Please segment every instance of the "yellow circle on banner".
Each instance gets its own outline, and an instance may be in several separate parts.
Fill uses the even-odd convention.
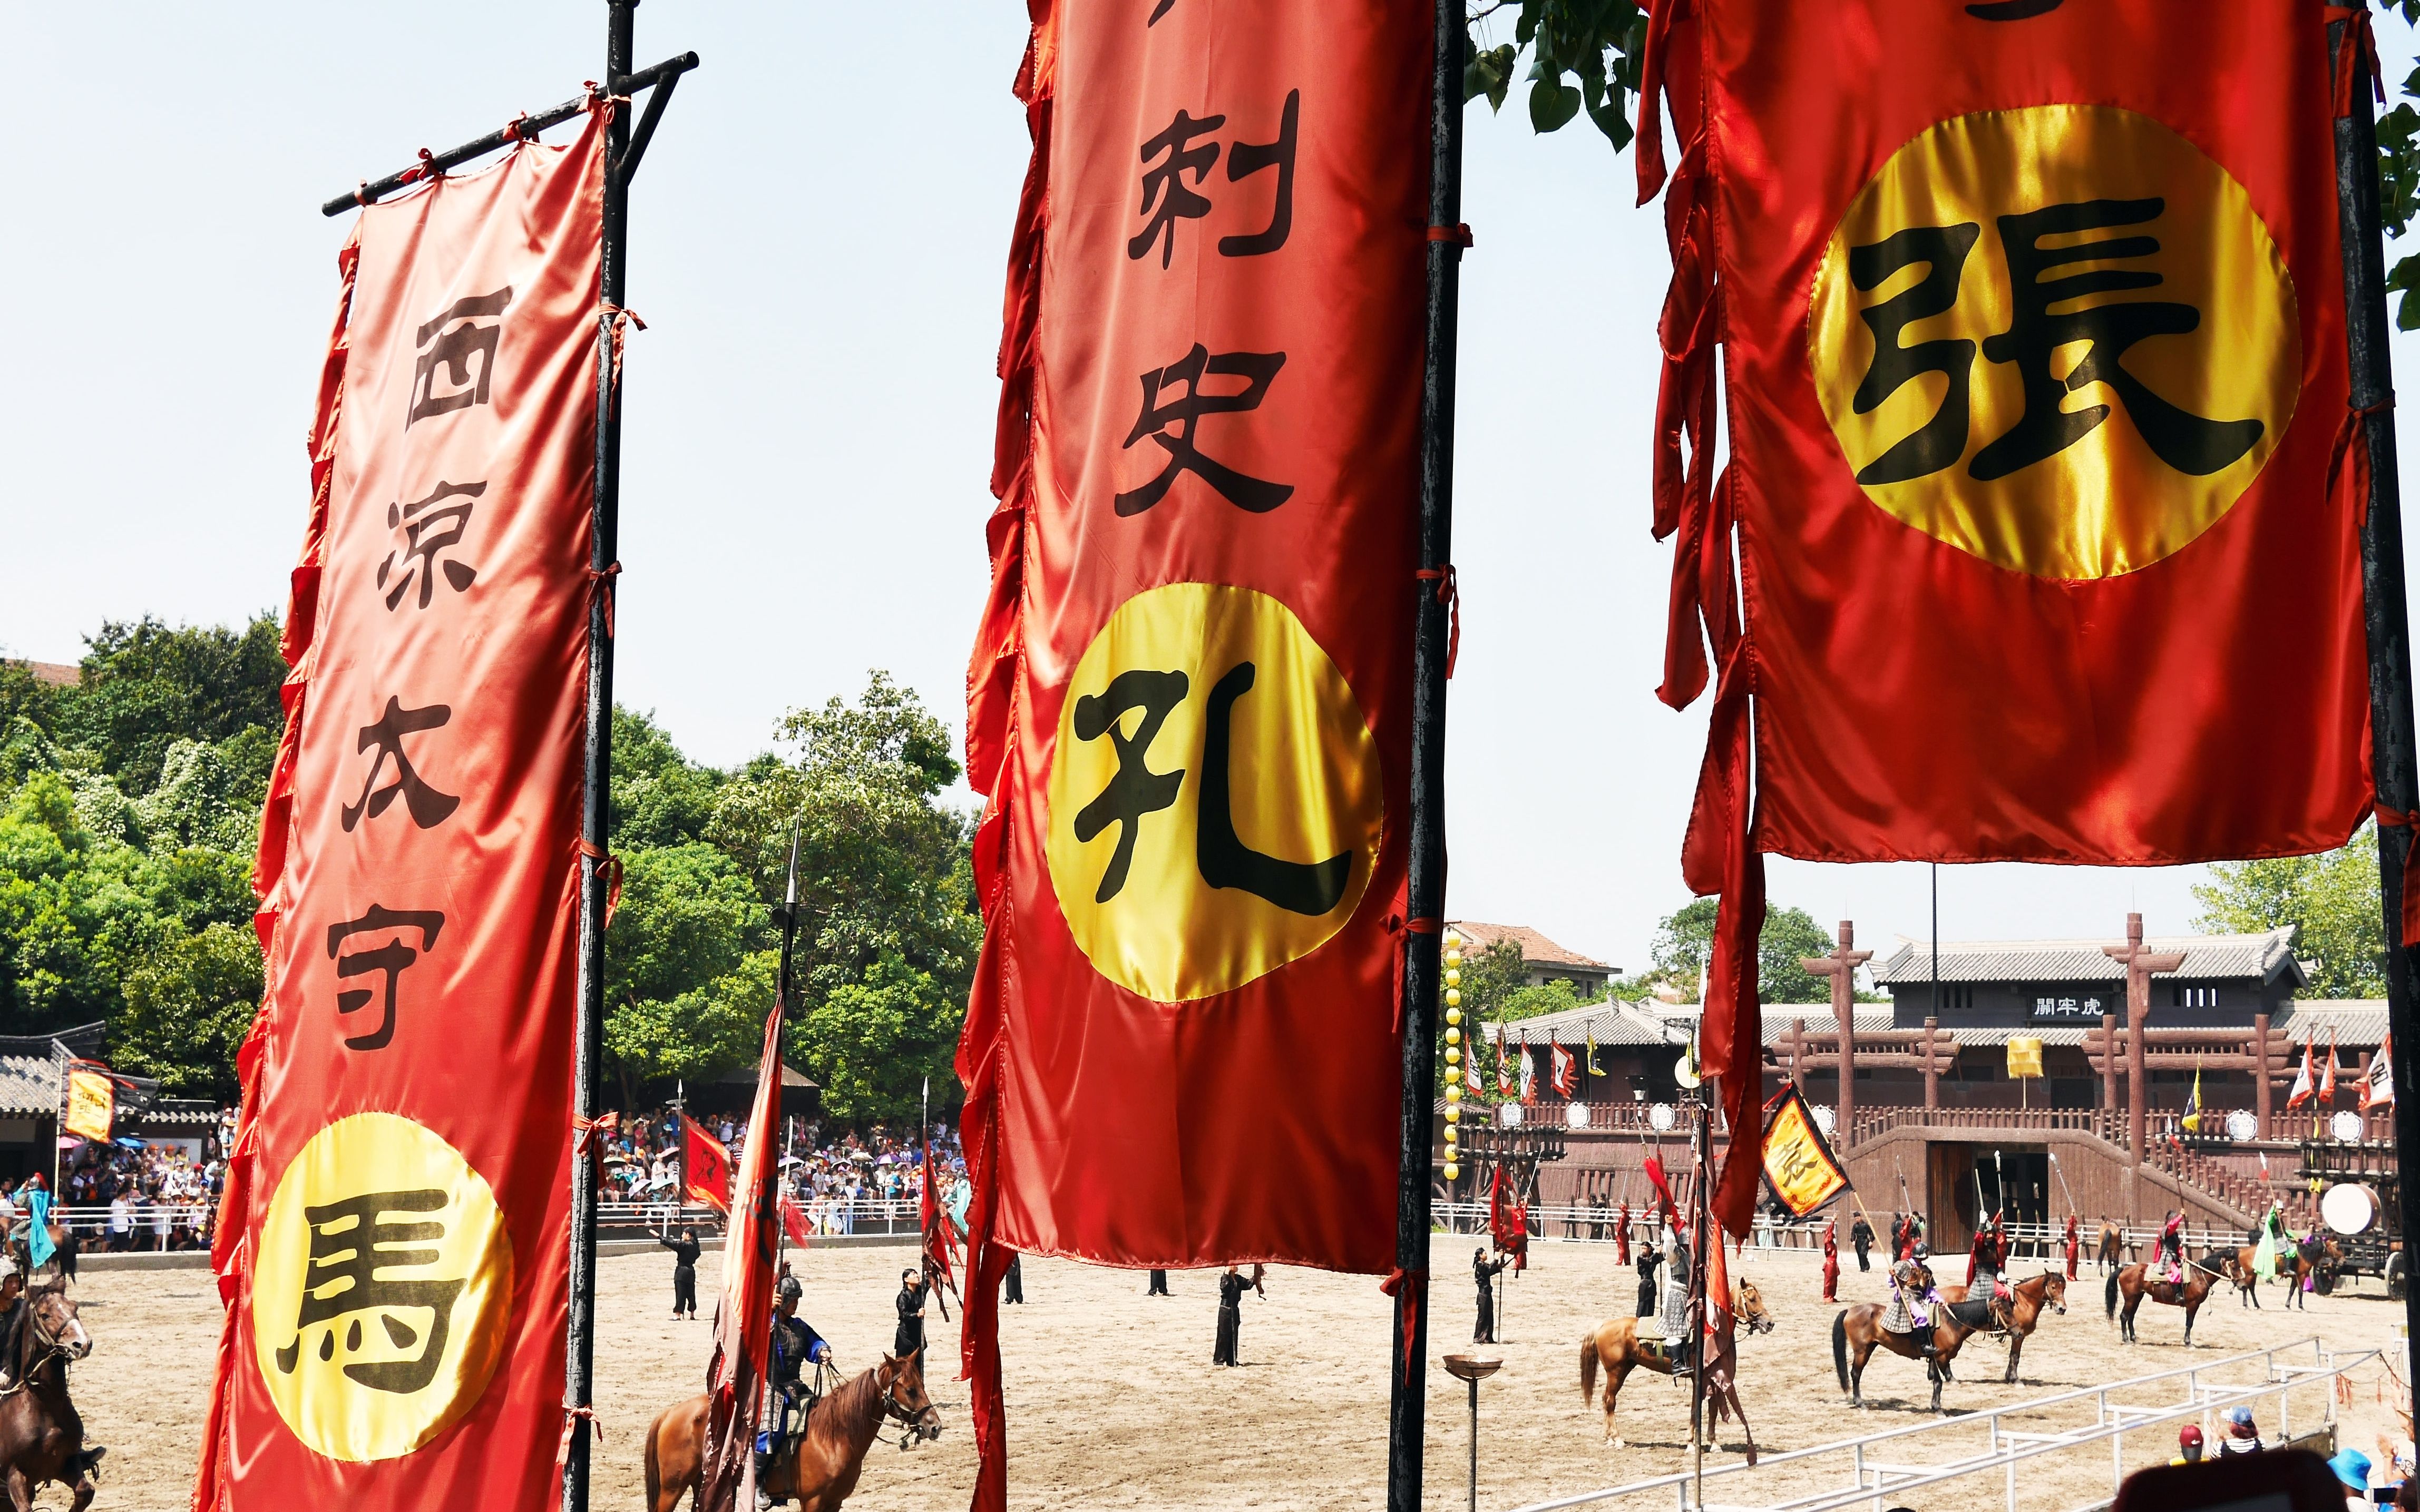
[[[1185,581],[1150,589],[1121,604],[1084,652],[1066,691],[1048,780],[1047,863],[1059,903],[1078,944],[1103,977],[1156,1002],[1187,1002],[1238,988],[1319,948],[1350,919],[1372,876],[1384,825],[1384,787],[1378,751],[1350,685],[1293,612],[1275,597],[1239,587]]]
[[[336,1120],[316,1134],[281,1176],[256,1242],[251,1301],[256,1361],[280,1416],[303,1444],[330,1458],[362,1463],[396,1458],[423,1445],[473,1409],[503,1355],[515,1268],[509,1235],[488,1182],[443,1139],[407,1117],[365,1112]]]
[[[1852,202],[1827,247],[1813,285],[1807,332],[1814,384],[1835,436],[1868,498],[1904,523],[2001,567],[2054,579],[2093,579],[2142,569],[2180,549],[2219,520],[2255,480],[2286,430],[2299,397],[2302,363],[2296,289],[2276,246],[2240,182],[2179,132],[2142,114],[2105,105],[2050,105],[1968,114],[1934,125],[1901,147]]]

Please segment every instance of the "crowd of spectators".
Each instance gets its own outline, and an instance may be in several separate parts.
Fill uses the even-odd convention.
[[[61,1147],[55,1202],[74,1211],[70,1222],[83,1250],[107,1252],[208,1248],[225,1179],[225,1156],[232,1144],[235,1114],[225,1110],[217,1126],[190,1140],[123,1137],[110,1141],[82,1141]],[[6,1221],[14,1224],[29,1196],[23,1185],[6,1198]]]
[[[921,1152],[915,1129],[876,1124],[862,1131],[834,1128],[811,1119],[784,1122],[784,1147],[779,1164],[783,1194],[799,1208],[812,1233],[848,1233],[875,1215],[894,1222],[897,1210],[884,1205],[921,1203]],[[603,1158],[609,1200],[673,1207],[683,1196],[681,1119],[676,1109],[659,1106],[645,1113],[626,1115],[605,1143]],[[930,1131],[942,1201],[963,1222],[965,1203],[965,1166],[954,1129],[939,1122]],[[726,1149],[735,1171],[744,1154],[747,1134],[744,1119],[729,1112],[697,1115],[699,1126]]]

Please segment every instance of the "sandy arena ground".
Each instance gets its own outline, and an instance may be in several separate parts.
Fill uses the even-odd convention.
[[[1013,1507],[1376,1508],[1383,1505],[1389,1305],[1373,1278],[1272,1270],[1265,1299],[1246,1298],[1240,1370],[1209,1365],[1217,1291],[1212,1274],[1178,1273],[1172,1299],[1145,1299],[1142,1275],[1036,1259],[1024,1266],[1027,1306],[1003,1310]],[[1629,1313],[1636,1281],[1605,1245],[1542,1242],[1509,1295],[1504,1370],[1482,1387],[1481,1504],[1496,1511],[1684,1468],[1686,1397],[1666,1379],[1634,1376],[1622,1398],[1623,1450],[1602,1445],[1599,1412],[1579,1398],[1576,1340],[1599,1318]],[[112,1448],[96,1508],[180,1509],[187,1506],[219,1315],[205,1271],[88,1273],[79,1290],[98,1348],[73,1373],[73,1391],[93,1439]],[[2145,1304],[2140,1347],[2122,1348],[2102,1316],[2101,1287],[2088,1273],[2028,1345],[2023,1384],[2001,1386],[2002,1347],[1973,1340],[1944,1401],[1957,1414],[2318,1335],[2338,1349],[2388,1344],[2398,1315],[2374,1283],[2289,1315],[2273,1287],[2256,1314],[2223,1290],[2202,1313],[2192,1356],[2180,1348],[2180,1313]],[[1921,1366],[1880,1356],[1867,1373],[1869,1411],[1851,1413],[1834,1383],[1826,1307],[1811,1255],[1751,1252],[1738,1270],[1757,1282],[1778,1315],[1778,1331],[1743,1343],[1742,1392],[1760,1445],[1767,1454],[1925,1420]],[[606,1431],[593,1505],[639,1507],[641,1431],[656,1411],[702,1384],[709,1325],[668,1320],[669,1257],[646,1255],[603,1260],[598,1412]],[[867,1367],[891,1342],[897,1273],[909,1248],[814,1250],[806,1258],[807,1313],[851,1370]],[[851,1509],[954,1512],[965,1505],[974,1465],[963,1383],[933,1383],[947,1428],[940,1442],[908,1453],[876,1443]],[[1466,1387],[1431,1366],[1427,1504],[1463,1506],[1468,1451]],[[2106,1443],[2030,1461],[2020,1473],[2021,1506],[2061,1512],[2107,1495]],[[1473,1291],[1461,1265],[1471,1240],[1441,1236],[1434,1357],[1467,1338]],[[2362,1372],[2344,1422],[2346,1441],[2372,1454],[2384,1416],[2375,1365]],[[1709,1500],[1760,1505],[1804,1483],[1784,1466],[1724,1477]],[[1897,1498],[1922,1512],[2001,1503],[2000,1474]],[[1896,1446],[1894,1459],[1942,1459],[1979,1446],[1981,1424]],[[2126,1443],[2129,1464],[2165,1460],[2174,1438],[2145,1433]],[[1881,1277],[1850,1267],[1842,1301],[1879,1300]],[[2292,1403],[2299,1427],[2317,1423],[2324,1396],[2304,1387]],[[934,1317],[934,1356],[954,1361],[957,1330]],[[709,1255],[700,1280],[710,1308],[717,1264]],[[1614,1505],[1670,1507],[1670,1492]]]

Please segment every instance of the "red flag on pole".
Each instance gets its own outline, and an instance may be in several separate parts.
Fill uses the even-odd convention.
[[[2326,21],[2318,6],[2203,7],[2186,27],[2164,0],[2055,6],[1654,0],[1648,23],[1638,158],[1642,199],[1665,184],[1660,106],[1668,102],[1681,152],[1664,204],[1675,273],[1665,308],[1653,486],[1655,533],[1676,537],[1662,698],[1678,708],[1714,686],[1709,744],[1682,861],[1693,891],[1722,895],[1705,995],[1704,1069],[1718,1076],[1733,1143],[1714,1204],[1727,1228],[1744,1234],[1755,1199],[1761,1031],[1755,963],[1766,853],[1823,859],[2163,864],[2316,852],[2342,844],[2372,807],[2357,498],[2334,462],[2362,432],[2350,415]],[[2281,716],[2243,732],[2236,689],[2286,687]],[[1913,745],[1899,733],[1917,717],[1931,735]]]
[[[2298,1109],[2312,1097],[2316,1089],[2314,1057],[2314,1045],[2306,1039],[2304,1053],[2298,1075],[2290,1089],[2287,1103],[2288,1111]]]
[[[484,172],[444,177],[362,211],[338,262],[343,281],[311,439],[313,500],[285,627],[287,722],[270,785],[255,876],[264,952],[264,999],[239,1061],[243,1103],[212,1257],[226,1311],[194,1500],[199,1509],[551,1505],[562,1439],[580,826],[600,259],[601,116],[561,145],[524,144]]]
[[[752,1501],[753,1444],[761,1414],[769,1357],[770,1327],[780,1249],[777,1178],[783,1068],[780,1057],[783,1007],[778,1000],[767,1019],[757,1088],[736,1182],[723,1259],[722,1293],[716,1307],[714,1350],[709,1363],[706,1442],[696,1504],[700,1512],[722,1512]]]
[[[1577,1089],[1576,1059],[1570,1051],[1560,1045],[1559,1041],[1550,1040],[1551,1083],[1557,1094],[1566,1099],[1574,1098]]]
[[[2332,1109],[2336,1088],[2337,1056],[2338,1049],[2336,1032],[2332,1026],[2330,1052],[2324,1062],[2316,1096],[2321,1110]]]
[[[927,1266],[955,1291],[951,1250],[957,1237],[946,1208],[940,1199],[931,1148],[928,1144],[923,1155],[922,1176],[922,1212],[923,1256]]]
[[[702,1126],[683,1114],[680,1119],[683,1146],[684,1186],[686,1198],[702,1203],[727,1216],[731,1211],[733,1188],[731,1161],[727,1149]]]
[[[1382,1274],[1393,1266],[1400,1109],[1397,958],[1405,931],[1441,922],[1404,919],[1415,594],[1453,593],[1450,564],[1418,560],[1419,425],[1435,8],[1424,0],[1342,8],[1264,0],[1145,7],[1098,0],[1033,0],[1032,41],[1016,85],[1035,147],[1012,246],[989,544],[995,575],[969,671],[968,781],[989,799],[973,847],[986,940],[958,1053],[971,1197],[966,1354],[980,1463],[974,1504],[997,1510],[1005,1499],[994,1290],[1013,1251],[1155,1268],[1266,1260]],[[1323,1088],[1315,1099],[1251,1095],[1298,1079]]]

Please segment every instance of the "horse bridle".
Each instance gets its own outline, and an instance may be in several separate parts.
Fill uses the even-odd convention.
[[[904,1451],[921,1439],[922,1429],[919,1421],[923,1414],[921,1411],[911,1411],[894,1396],[898,1378],[894,1377],[892,1382],[883,1388],[881,1402],[886,1418],[899,1423],[904,1427],[898,1447]]]
[[[12,1395],[26,1386],[43,1366],[54,1359],[66,1362],[75,1358],[59,1335],[44,1328],[37,1301],[29,1294],[24,1300],[26,1314],[24,1326],[33,1333],[40,1351],[10,1383],[5,1395]]]

